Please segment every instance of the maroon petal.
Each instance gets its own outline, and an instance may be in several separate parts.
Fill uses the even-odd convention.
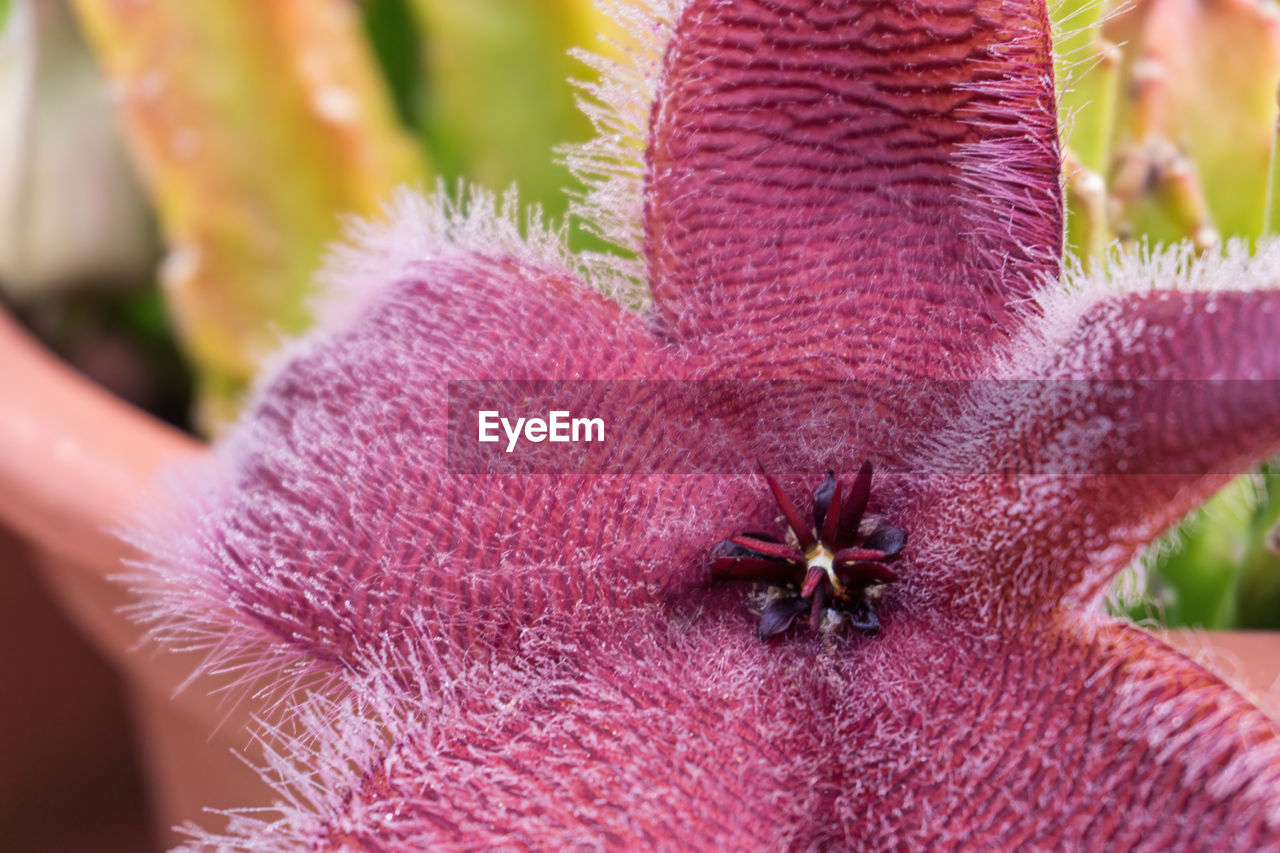
[[[784,560],[803,559],[803,555],[796,551],[796,549],[788,545],[766,541],[744,535],[733,537],[730,541],[734,544],[757,554]]]
[[[758,636],[761,641],[767,640],[787,630],[798,616],[810,609],[810,601],[804,597],[795,596],[776,599],[762,611],[758,628]]]
[[[818,566],[813,566],[808,568],[801,588],[801,596],[807,599],[814,595],[817,588],[822,585],[826,578],[825,570]]]
[[[1007,638],[951,630],[955,625],[888,622],[877,637],[758,643],[742,620],[711,614],[675,633],[666,618],[616,614],[607,632],[594,625],[530,630],[529,647],[538,653],[521,668],[476,661],[464,678],[442,684],[428,670],[408,691],[357,682],[363,705],[320,702],[301,718],[308,731],[284,744],[281,814],[252,810],[232,824],[238,839],[204,839],[200,849],[379,849],[395,853],[456,847],[566,849],[604,844],[613,849],[732,850],[1273,850],[1276,846],[1275,807],[1280,765],[1276,725],[1217,679],[1147,635],[1093,618]]]
[[[706,581],[706,548],[735,528],[760,497],[731,478],[567,474],[557,477],[480,475],[453,471],[448,440],[449,382],[468,379],[603,378],[643,375],[654,371],[654,343],[643,321],[577,282],[568,271],[509,255],[489,256],[449,249],[364,297],[364,306],[347,328],[313,336],[283,362],[220,449],[222,470],[214,477],[201,470],[170,493],[175,505],[190,508],[187,527],[160,530],[146,542],[156,567],[145,582],[155,594],[157,622],[183,624],[192,645],[213,644],[230,623],[249,641],[274,641],[309,661],[346,662],[403,636],[406,619],[423,618],[461,655],[482,653],[519,636],[520,626],[558,610],[681,594]],[[614,423],[636,416],[632,410],[594,413]],[[687,453],[671,443],[656,443],[644,453]]]
[[[816,518],[817,528],[820,532],[819,537],[824,546],[832,549],[838,537],[840,516],[843,499],[843,484],[837,482],[828,501],[828,506],[824,507],[821,519]],[[818,515],[815,507],[815,517]]]
[[[809,632],[816,633],[821,625],[827,601],[828,584],[818,584],[813,592],[809,607]]]
[[[788,572],[788,565],[777,560],[743,557],[720,557],[712,561],[711,567],[713,578],[721,580],[737,580],[778,583],[792,582],[791,578],[783,578]],[[793,573],[799,575],[798,570]]]
[[[724,540],[712,550],[710,567],[713,579],[727,581],[731,580],[764,581],[775,583],[794,583],[801,573],[801,567],[786,559],[764,556],[731,540]]]
[[[887,556],[885,552],[861,547],[843,549],[835,553],[833,558],[834,562],[842,562],[849,563],[881,560]]]
[[[762,463],[758,463],[759,469],[765,480],[778,506],[782,512],[789,526],[799,541],[802,550],[807,552],[813,549],[817,544],[813,532],[805,522],[788,495],[775,478],[768,474]]]
[[[905,531],[892,525],[882,524],[863,540],[862,547],[871,550],[881,552],[884,557],[892,557],[900,553],[905,544],[907,536]]]
[[[837,562],[833,568],[844,583],[853,588],[865,587],[874,583],[891,583],[898,580],[898,575],[886,566],[873,562]]]
[[[833,472],[829,470],[820,484],[815,488],[813,496],[814,505],[813,510],[814,530],[822,531],[829,510],[832,504],[838,484]],[[836,503],[837,509],[837,517],[839,504]]]
[[[861,522],[869,500],[872,476],[872,463],[868,460],[863,462],[846,498],[841,508],[838,532],[834,545],[837,551],[852,546],[858,535]]]
[[[865,376],[962,376],[1010,318],[1009,303],[1024,299],[1042,275],[1057,273],[1062,227],[1054,88],[1046,10],[1040,1],[961,6],[939,1],[902,5],[865,1],[694,0],[685,5],[666,55],[663,86],[653,107],[647,162],[645,253],[660,321],[675,335],[731,360],[725,369],[769,376],[794,375],[836,361]]]
[[[1228,481],[1280,448],[1280,291],[1206,293],[1168,291],[1109,298],[1080,314],[1069,336],[1045,349],[1033,383],[993,383],[970,417],[939,443],[952,443],[952,451],[934,458],[938,471],[957,470],[928,484],[905,523],[920,541],[962,543],[962,547],[925,555],[931,571],[963,606],[992,617],[1026,610],[1045,612],[1068,602],[1091,601],[1147,544]]]

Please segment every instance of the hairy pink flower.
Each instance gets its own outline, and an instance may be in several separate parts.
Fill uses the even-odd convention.
[[[593,114],[603,137],[572,157],[581,174],[596,176],[585,207],[605,236],[636,252],[635,269],[567,256],[557,239],[474,196],[465,210],[408,194],[335,259],[324,327],[279,358],[211,469],[185,479],[172,523],[148,535],[150,613],[170,642],[211,646],[221,662],[265,644],[256,668],[329,673],[332,689],[294,700],[299,731],[277,732],[280,814],[234,816],[227,838],[198,837],[194,844],[256,849],[648,848],[1061,849],[1280,849],[1280,758],[1276,725],[1211,673],[1096,606],[1103,587],[1144,545],[1222,484],[1226,472],[1280,450],[1280,245],[1197,260],[1183,252],[1116,261],[1105,279],[1060,272],[1061,196],[1048,20],[1040,1],[655,0],[622,11],[644,43],[635,67],[606,67]],[[467,471],[487,459],[476,444],[450,445],[450,381],[673,380],[738,384],[739,395],[718,399],[718,438],[676,436],[670,425],[697,421],[677,394],[630,406],[604,393],[597,414],[630,430],[613,469],[542,474]],[[811,618],[761,643],[757,623],[768,594],[712,582],[713,561],[783,559]],[[874,635],[839,628],[810,597],[841,594],[863,564],[890,557]],[[844,527],[804,503],[786,510],[798,553],[778,542],[775,495],[797,498],[829,469],[852,474],[866,458],[878,468],[868,508],[859,477],[840,485]],[[772,492],[751,468],[756,454],[780,478]]]

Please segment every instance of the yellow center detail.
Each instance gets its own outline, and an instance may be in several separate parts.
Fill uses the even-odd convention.
[[[823,569],[836,593],[840,594],[844,592],[844,587],[834,572],[833,563],[833,553],[820,544],[804,554],[807,568],[819,567]]]

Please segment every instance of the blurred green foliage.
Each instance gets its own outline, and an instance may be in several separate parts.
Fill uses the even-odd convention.
[[[1145,600],[1127,609],[1134,619],[1155,621],[1171,626],[1196,626],[1211,629],[1275,629],[1280,627],[1280,511],[1280,470],[1274,462],[1255,474],[1235,481],[1184,524],[1173,547],[1153,555],[1148,569]]]
[[[397,184],[467,181],[499,191],[518,186],[522,203],[539,205],[554,220],[567,214],[569,173],[554,154],[557,146],[587,138],[591,125],[578,111],[569,77],[583,71],[567,52],[593,40],[600,19],[590,0],[565,0],[552,4],[519,0],[273,0],[269,3],[211,0],[140,4],[124,0],[72,0],[97,56],[116,91],[135,159],[144,175],[169,249],[159,277],[181,340],[196,370],[197,427],[208,434],[231,421],[262,357],[276,347],[280,334],[296,334],[309,324],[317,271],[329,246],[341,236],[340,217],[374,215]]]
[[[538,204],[549,217],[560,220],[567,212],[569,199],[565,191],[573,179],[555,152],[560,145],[588,140],[593,130],[577,106],[571,78],[584,76],[587,70],[569,55],[570,48],[594,46],[595,35],[604,21],[590,0],[560,0],[554,4],[523,0],[411,0],[421,36],[423,84],[418,91],[422,138],[440,175],[463,177],[499,192],[517,186],[522,202]]]
[[[112,89],[140,171],[144,176],[168,250],[158,276],[180,340],[196,371],[197,428],[210,435],[232,420],[263,357],[278,346],[281,335],[296,334],[309,325],[317,272],[330,245],[342,236],[342,216],[378,214],[383,199],[399,184],[423,180],[429,173],[411,136],[401,128],[358,16],[348,0],[275,0],[269,3],[185,0],[181,3],[136,3],[129,0],[73,0],[77,14]]]
[[[1068,209],[1067,250],[1089,268],[1105,267],[1108,253],[1161,242],[1192,241],[1200,251],[1213,252],[1231,238],[1254,241],[1264,234],[1269,185],[1280,178],[1274,159],[1277,85],[1280,81],[1280,15],[1274,0],[1225,0],[1200,5],[1149,0],[1097,4],[1087,0],[1065,0],[1053,9],[1060,34],[1057,41]],[[1145,557],[1145,578],[1138,603],[1124,606],[1128,616],[1169,625],[1212,628],[1280,628],[1280,565],[1275,528],[1280,515],[1280,470],[1272,466],[1233,482]]]
[[[449,187],[461,178],[499,192],[517,186],[522,203],[539,205],[549,218],[560,220],[567,214],[572,177],[555,152],[560,146],[589,139],[592,126],[576,106],[572,79],[585,76],[589,70],[568,56],[573,47],[592,47],[603,19],[590,0],[566,0],[553,4],[514,0],[365,0],[360,4],[365,28],[403,124],[417,134],[430,162]]]
[[[364,0],[360,6],[365,31],[391,94],[398,118],[405,127],[420,134],[422,127],[421,109],[426,98],[423,74],[423,47],[416,26],[416,19],[405,0]]]

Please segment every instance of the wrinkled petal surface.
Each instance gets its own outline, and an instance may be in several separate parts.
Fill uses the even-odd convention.
[[[303,702],[304,736],[281,732],[281,822],[246,814],[231,828],[264,849],[426,846],[929,849],[1279,847],[1276,727],[1237,693],[1152,638],[1096,617],[1083,605],[1134,549],[1212,487],[1213,466],[1241,464],[1277,447],[1275,395],[1226,394],[1216,408],[1175,406],[1159,384],[1107,396],[1120,380],[1276,379],[1276,249],[1221,260],[1135,267],[1171,293],[1051,296],[1014,308],[1057,263],[1060,205],[1046,17],[1040,3],[691,2],[673,19],[647,141],[645,246],[655,307],[647,316],[622,309],[583,285],[543,238],[488,240],[464,222],[414,253],[394,248],[420,228],[412,215],[392,223],[379,260],[349,265],[342,324],[295,347],[223,450],[223,473],[206,489],[199,528],[160,535],[157,619],[194,621],[206,632],[244,627],[328,671],[346,695]],[[751,443],[778,486],[754,476],[473,474],[449,447],[449,382],[483,380],[724,378],[872,379],[850,395],[753,387],[723,401],[723,440],[697,445],[671,429],[690,413],[639,403],[606,413],[642,424],[628,452],[661,460],[699,454],[733,472]],[[867,457],[878,467],[865,520],[897,554],[893,583],[876,603],[879,636],[823,629],[760,644],[753,618],[779,594],[705,586],[713,545],[746,531],[783,534],[773,490],[795,502],[792,520],[813,518],[812,489],[828,466],[849,477]],[[875,380],[962,379],[937,405]],[[1139,476],[1170,452],[1188,468],[1169,481]],[[1088,463],[1100,469],[1046,480],[1038,466]],[[1069,383],[1113,382],[1082,398]],[[1194,286],[1216,269],[1217,292]],[[886,458],[917,464],[879,473]]]
[[[439,638],[479,654],[515,637],[523,625],[545,612],[604,603],[616,606],[686,593],[705,581],[707,550],[755,507],[728,481],[707,477],[471,475],[465,461],[449,457],[447,388],[450,381],[644,377],[656,372],[653,338],[640,321],[560,269],[528,265],[509,257],[449,251],[407,269],[345,329],[300,345],[265,384],[249,418],[221,447],[222,469],[211,480],[184,484],[200,529],[163,531],[148,546],[171,570],[159,592],[167,599],[187,597],[190,610],[230,611],[308,657],[350,665],[358,650],[397,644],[411,618],[425,618]],[[652,446],[626,448],[633,453],[685,453],[654,429]],[[610,424],[635,413],[600,411]],[[660,423],[661,410],[646,413]]]
[[[1276,725],[1215,678],[1139,631],[1092,617],[1015,639],[947,633],[945,623],[895,620],[872,642],[850,636],[762,646],[742,616],[722,609],[694,621],[644,609],[608,617],[608,631],[589,620],[527,631],[519,665],[477,665],[442,679],[437,660],[418,660],[412,701],[372,680],[358,686],[366,702],[357,715],[323,703],[307,712],[311,733],[332,752],[281,755],[276,769],[290,779],[293,760],[320,772],[313,801],[269,815],[246,814],[235,827],[249,837],[273,838],[262,849],[381,849],[401,851],[458,847],[709,849],[1009,849],[1257,850],[1277,848],[1275,791],[1280,779]]]
[[[654,298],[664,330],[717,353],[726,372],[764,377],[795,375],[893,377],[963,375],[1011,317],[1008,303],[1028,297],[1042,275],[1057,273],[1062,229],[1054,94],[1046,11],[1040,2],[808,2],[695,0],[685,5],[666,55],[662,93],[654,107],[648,154],[645,251]]]
[[[964,477],[944,473],[921,489],[908,525],[920,541],[936,545],[922,557],[953,602],[991,619],[1009,603],[1022,615],[1090,601],[1153,540],[1228,482],[1280,448],[1280,290],[1147,290],[1054,309],[1059,334],[1028,343],[1016,357],[1028,380],[985,383],[970,413],[934,444],[947,447],[934,460],[939,471],[962,466]],[[1270,245],[1243,269],[1239,252],[1222,261],[1205,261],[1197,274],[1170,275],[1169,284],[1209,286],[1213,279],[1241,288],[1268,283],[1280,254]],[[958,548],[952,532],[959,527],[973,532]]]

